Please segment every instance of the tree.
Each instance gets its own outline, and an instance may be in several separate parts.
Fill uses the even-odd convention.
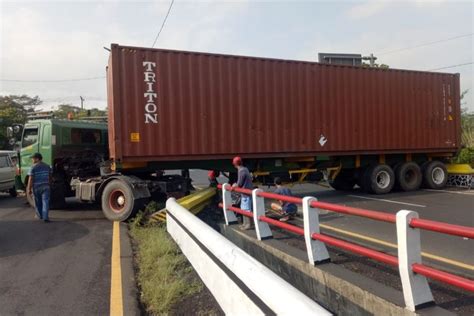
[[[456,163],[465,163],[474,164],[474,113],[469,111],[467,107],[463,107],[461,111],[461,128],[462,130],[461,139],[462,145],[466,148],[462,148],[455,160]],[[465,97],[469,91],[469,88],[461,93],[461,106],[466,106]]]
[[[38,105],[40,105],[42,102],[38,96],[32,97],[25,95],[9,95],[7,96],[0,96],[0,149],[10,149],[9,140],[7,136],[7,128],[15,124],[25,124],[28,114],[33,113]]]
[[[58,109],[53,112],[54,117],[58,118],[67,119],[70,112],[75,119],[85,119],[88,117],[100,117],[107,116],[107,110],[101,110],[96,108],[88,109],[81,109],[80,107],[74,106],[70,104],[58,104]]]
[[[362,63],[362,67],[367,68],[376,68],[385,69],[389,69],[389,65],[384,64],[380,64],[374,63],[372,67],[369,63],[363,62]]]

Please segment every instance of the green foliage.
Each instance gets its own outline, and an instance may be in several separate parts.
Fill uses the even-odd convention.
[[[137,214],[130,222],[131,226],[136,228],[141,227],[147,227],[154,224],[149,223],[149,216],[165,207],[163,203],[160,204],[155,201],[151,201],[146,205],[144,210],[140,210]]]
[[[454,163],[463,164],[469,164],[474,167],[474,148],[463,148],[459,153],[454,159],[453,161]]]
[[[136,244],[136,261],[138,265],[138,273],[137,277],[138,283],[141,289],[141,300],[145,305],[149,313],[156,315],[163,314],[168,314],[172,306],[187,296],[201,291],[203,285],[197,280],[192,278],[192,268],[182,254],[177,246],[171,239],[166,231],[165,225],[145,226],[141,226],[137,224],[140,220],[136,218],[136,222],[130,226],[130,232]]]
[[[96,117],[107,116],[107,111],[105,110],[101,110],[96,108],[90,109],[81,109],[80,107],[74,106],[70,104],[60,104],[54,112],[54,117],[63,119],[67,119],[68,117],[68,113],[72,113],[75,119],[85,118],[90,117]]]
[[[466,163],[470,164],[474,166],[474,112],[469,112],[467,107],[464,107],[461,111],[461,127],[462,131],[461,138],[462,146],[465,146],[453,160],[456,163]],[[467,102],[463,102],[464,98],[470,90],[466,90],[461,93],[461,105],[465,106]]]
[[[362,67],[367,68],[376,68],[385,69],[389,69],[389,65],[385,64],[381,64],[375,63],[374,64],[372,67],[369,63],[363,62],[362,63]]]
[[[470,112],[468,112],[467,108],[462,109],[461,118],[462,139],[462,143],[464,146],[474,148],[474,113]]]
[[[36,107],[42,103],[38,96],[32,97],[25,95],[9,95],[7,96],[0,96],[0,149],[8,149],[7,128],[15,124],[23,124],[26,122],[28,114],[33,113]]]

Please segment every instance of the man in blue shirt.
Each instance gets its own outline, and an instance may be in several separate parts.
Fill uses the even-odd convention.
[[[252,190],[253,186],[251,176],[249,170],[244,166],[241,158],[237,156],[233,158],[232,164],[238,171],[238,175],[237,182],[232,186],[236,187]],[[241,198],[240,209],[252,212],[252,197],[246,194],[241,193]],[[253,221],[250,217],[243,216],[243,224],[240,228],[243,230],[248,230],[252,228]]]
[[[34,165],[30,170],[28,174],[29,175],[29,179],[27,187],[27,191],[30,196],[33,192],[35,204],[36,217],[43,220],[45,222],[49,222],[49,216],[48,218],[49,208],[50,193],[51,175],[51,168],[47,164],[42,161],[42,155],[39,153],[35,153],[32,157]]]
[[[291,219],[297,212],[297,206],[293,203],[287,202],[280,200],[275,203],[271,203],[271,208],[282,216],[279,220],[285,222]],[[274,184],[276,185],[276,189],[274,193],[277,194],[287,196],[294,196],[289,188],[282,186],[282,180],[277,176],[274,180]]]

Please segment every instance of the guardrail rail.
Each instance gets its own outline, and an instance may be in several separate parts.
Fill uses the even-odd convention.
[[[306,197],[302,198],[275,194],[258,189],[251,190],[233,187],[228,184],[221,184],[217,187],[222,190],[222,201],[219,205],[223,210],[226,226],[237,222],[236,213],[253,218],[257,237],[260,240],[272,238],[272,233],[270,225],[304,236],[306,245],[309,263],[313,265],[330,261],[330,257],[325,245],[330,245],[398,268],[400,275],[406,309],[413,311],[434,303],[432,293],[426,278],[433,279],[474,293],[474,281],[454,274],[430,267],[422,263],[421,254],[420,229],[467,238],[474,239],[474,228],[422,219],[420,219],[417,212],[409,210],[401,210],[395,214],[384,213],[379,211],[367,210],[318,201],[315,197]],[[398,256],[394,256],[374,250],[321,233],[319,225],[319,209],[396,224]],[[273,219],[265,215],[265,198],[302,205],[304,227],[301,227]],[[232,205],[231,192],[237,192],[252,196],[253,212],[243,210]]]

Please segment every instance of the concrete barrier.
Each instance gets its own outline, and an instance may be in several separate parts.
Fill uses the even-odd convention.
[[[328,311],[306,296],[276,274],[232,243],[177,203],[175,199],[170,198],[165,205],[168,211],[167,224],[167,230],[179,246],[198,274],[226,314],[234,315],[331,315]]]

